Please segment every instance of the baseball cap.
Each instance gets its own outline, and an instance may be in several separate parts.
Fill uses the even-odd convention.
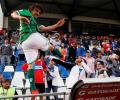
[[[86,53],[90,53],[90,50],[87,50]]]
[[[57,35],[61,35],[58,33],[53,34],[56,36]]]
[[[97,61],[97,65],[104,65],[104,62],[102,61]]]

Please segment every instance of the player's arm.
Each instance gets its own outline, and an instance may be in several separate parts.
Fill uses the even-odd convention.
[[[40,31],[51,31],[55,29],[64,25],[65,21],[66,20],[63,19],[59,20],[56,24],[48,26],[41,26],[39,27]]]
[[[23,16],[19,15],[17,11],[13,11],[11,14],[11,16],[12,18],[25,21],[27,23],[29,23],[30,22],[28,18]]]

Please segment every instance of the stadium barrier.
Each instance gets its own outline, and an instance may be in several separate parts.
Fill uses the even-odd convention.
[[[69,93],[63,92],[58,93],[57,91],[57,93],[55,92],[53,93],[48,93],[34,94],[25,95],[21,95],[7,96],[2,96],[1,95],[0,100],[12,99],[10,98],[14,99],[12,98],[23,98],[23,100],[26,98],[34,97],[38,98],[36,97],[44,96],[42,97],[51,96],[55,96],[56,95],[61,96],[62,94],[63,98],[62,96],[61,100],[65,100],[65,96],[68,95],[69,95]],[[27,100],[28,100],[28,99],[27,98]],[[31,99],[30,98],[30,100],[31,100]]]

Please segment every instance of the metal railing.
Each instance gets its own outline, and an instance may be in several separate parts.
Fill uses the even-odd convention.
[[[57,93],[59,92],[55,92],[53,93],[47,93],[33,94],[25,95],[21,95],[7,96],[2,96],[1,95],[0,100],[10,99],[13,98],[11,99],[16,98],[20,98],[33,97],[37,97],[40,96],[38,97],[42,96],[46,96],[44,97],[49,96],[62,95],[63,95],[63,96],[62,100],[65,100],[65,96],[70,94],[65,92],[61,92]]]

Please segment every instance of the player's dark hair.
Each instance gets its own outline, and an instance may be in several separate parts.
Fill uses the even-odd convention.
[[[40,10],[42,14],[44,12],[43,9],[40,4],[36,3],[32,5],[29,7],[30,12],[31,11],[36,8]]]

